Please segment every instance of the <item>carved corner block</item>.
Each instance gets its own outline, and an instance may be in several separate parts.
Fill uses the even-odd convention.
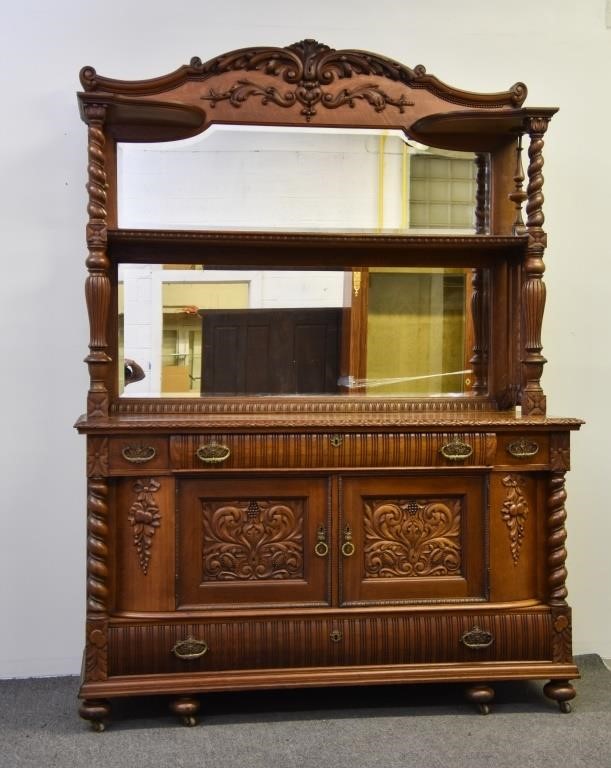
[[[532,392],[525,390],[522,397],[522,412],[524,416],[528,415],[533,416],[546,416],[546,397],[544,393],[536,391]]]
[[[89,437],[87,441],[87,476],[93,478],[100,478],[108,476],[109,468],[109,443],[108,438]]]
[[[565,472],[570,470],[570,436],[568,432],[563,432],[559,433],[552,433],[550,436],[550,467],[553,471],[560,472]]]
[[[108,675],[108,647],[107,632],[108,626],[105,620],[93,621],[87,623],[86,645],[85,656],[85,680],[88,682],[94,682],[106,680]]]
[[[552,641],[552,645],[553,661],[561,663],[571,663],[573,658],[572,653],[572,634],[571,609],[567,607],[554,607],[552,610],[552,626],[553,630]]]

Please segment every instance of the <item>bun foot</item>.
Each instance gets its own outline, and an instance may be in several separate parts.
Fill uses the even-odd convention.
[[[562,713],[570,713],[572,708],[570,702],[576,695],[576,691],[570,682],[566,680],[552,680],[544,686],[543,692],[548,698],[557,701],[559,708]]]
[[[96,732],[102,732],[106,729],[106,725],[110,712],[110,705],[108,701],[104,700],[85,700],[80,703],[79,712],[80,717],[90,722],[92,730]]]
[[[171,711],[178,716],[186,727],[192,727],[196,725],[197,721],[195,716],[198,712],[200,708],[200,703],[197,699],[189,697],[180,697],[180,698],[173,700],[170,704]]]
[[[486,715],[491,712],[489,704],[494,698],[494,690],[492,687],[485,685],[471,685],[465,691],[465,695],[468,701],[476,705],[481,715]]]

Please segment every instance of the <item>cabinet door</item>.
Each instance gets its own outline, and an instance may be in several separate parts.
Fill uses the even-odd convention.
[[[178,483],[178,607],[214,605],[241,607],[267,604],[302,605],[328,605],[329,563],[327,540],[329,528],[329,492],[327,478],[284,478],[271,476],[258,478],[186,479]]]
[[[342,483],[340,532],[341,560],[341,600],[343,605],[359,605],[370,603],[460,600],[485,600],[487,591],[487,577],[485,477],[481,475],[462,476],[455,474],[402,477],[373,477],[345,478]]]

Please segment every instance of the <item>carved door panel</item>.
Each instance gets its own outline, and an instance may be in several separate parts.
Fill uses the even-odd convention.
[[[340,530],[342,576],[340,581],[342,605],[371,603],[449,600],[484,600],[487,594],[486,507],[485,477],[481,476],[434,476],[345,478],[342,484]]]
[[[329,571],[328,540],[330,529],[328,480],[324,478],[293,478],[261,477],[255,478],[189,479],[178,483],[178,603],[180,607],[209,605],[240,606],[272,604],[297,605],[327,605],[329,600]]]

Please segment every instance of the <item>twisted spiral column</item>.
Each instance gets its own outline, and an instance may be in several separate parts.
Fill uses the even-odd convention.
[[[109,534],[108,517],[108,485],[106,479],[91,479],[88,484],[87,513],[87,599],[88,615],[95,614],[101,614],[106,615],[108,611],[108,578],[109,574],[108,563],[108,538]]]
[[[105,105],[88,104],[85,109],[89,127],[88,134],[88,182],[86,186],[89,196],[87,210],[89,217],[87,228],[87,242],[89,253],[86,263],[89,273],[85,286],[85,291],[90,327],[89,355],[84,360],[88,363],[90,375],[90,386],[87,411],[90,418],[104,417],[108,414],[109,402],[108,379],[111,359],[108,354],[107,330],[111,292],[109,275],[110,263],[107,254],[107,178],[105,166],[105,137],[103,129],[106,112]]]
[[[543,279],[545,268],[543,257],[547,241],[543,226],[544,221],[543,206],[544,199],[542,190],[543,184],[543,137],[549,122],[548,117],[532,117],[527,120],[527,128],[530,138],[526,212],[527,216],[526,226],[529,238],[526,260],[524,266],[524,278],[522,294],[524,340],[523,357],[523,374],[524,384],[522,406],[524,414],[544,415],[546,411],[546,400],[540,382],[546,359],[542,356],[541,329],[546,297],[546,289]]]
[[[549,493],[547,502],[548,510],[548,532],[547,543],[548,555],[547,559],[548,567],[548,600],[550,605],[559,607],[566,606],[567,591],[566,586],[567,571],[565,565],[567,554],[565,546],[566,536],[565,522],[567,517],[565,507],[566,496],[564,472],[551,472],[549,486]]]

